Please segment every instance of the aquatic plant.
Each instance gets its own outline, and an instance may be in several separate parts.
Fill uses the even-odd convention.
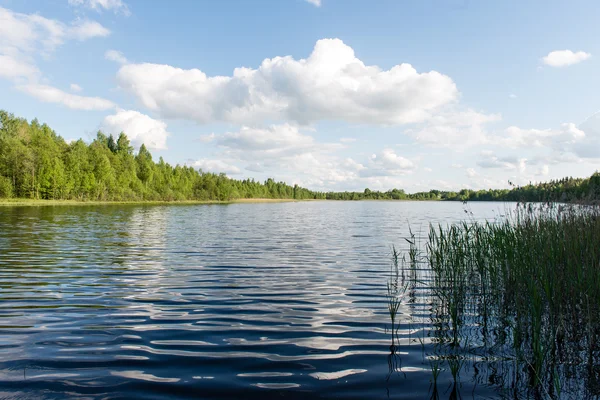
[[[600,210],[591,206],[544,204],[519,204],[516,210],[500,221],[470,221],[445,227],[431,225],[423,259],[417,260],[418,250],[411,230],[409,258],[415,261],[425,261],[431,272],[431,333],[443,352],[436,355],[446,362],[456,382],[466,356],[473,353],[490,360],[490,365],[505,362],[504,377],[499,384],[505,389],[536,392],[543,397],[559,398],[568,391],[577,398],[585,393],[592,396],[600,396],[600,244]],[[435,383],[438,378],[440,360],[432,370]],[[584,382],[584,387],[576,382]]]
[[[389,371],[386,380],[389,380],[392,374],[400,368],[400,361],[397,352],[399,341],[398,335],[399,323],[397,323],[397,316],[401,302],[401,297],[406,288],[405,283],[404,274],[400,275],[399,254],[395,247],[392,247],[392,262],[390,270],[390,276],[387,285],[387,293],[388,311],[391,322],[391,338],[390,353],[388,357],[388,363]]]

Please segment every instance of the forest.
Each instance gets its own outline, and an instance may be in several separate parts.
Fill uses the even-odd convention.
[[[498,189],[476,190],[463,189],[458,192],[450,191],[431,190],[427,192],[420,192],[408,194],[402,190],[394,189],[385,192],[373,191],[366,189],[362,192],[329,192],[325,194],[325,198],[331,200],[363,200],[367,199],[380,200],[435,200],[458,201],[507,201],[530,202],[567,202],[600,203],[600,172],[595,172],[588,178],[575,178],[569,177],[547,182],[517,186],[508,181],[507,182],[511,189]]]
[[[598,202],[600,198],[600,175],[598,171],[588,178],[569,178],[508,189],[474,191],[465,189],[458,192],[433,190],[427,192],[407,193],[400,188],[383,192],[366,189],[360,192],[319,192],[269,179],[264,182],[259,182],[252,179],[236,180],[221,174],[204,172],[189,166],[171,165],[160,158],[156,162],[143,144],[136,153],[125,133],[121,133],[117,138],[99,131],[93,141],[88,144],[81,139],[68,143],[46,124],[41,124],[35,119],[30,122],[0,109],[0,198],[120,201],[180,201],[185,200],[208,201],[225,201],[256,198],[281,199],[372,200],[433,200],[466,201],[527,201]]]
[[[307,199],[320,198],[321,194],[296,186],[292,186],[269,179],[262,183],[251,179],[239,180],[230,179],[224,174],[205,173],[188,166],[172,166],[161,158],[155,163],[151,154],[143,144],[136,153],[125,133],[121,133],[118,138],[98,132],[95,139],[89,144],[79,140],[68,143],[47,125],[34,119],[31,123],[0,110],[0,198],[21,198],[65,200],[142,201],[151,200],[155,201],[208,200],[225,201],[242,198]]]

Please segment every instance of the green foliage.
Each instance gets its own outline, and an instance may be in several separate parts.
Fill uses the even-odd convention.
[[[68,144],[46,125],[34,119],[31,123],[0,110],[0,198],[12,197],[38,199],[127,201],[150,200],[172,201],[183,200],[217,200],[226,201],[241,198],[278,198],[311,199],[324,198],[324,194],[269,179],[263,183],[252,180],[233,180],[222,174],[206,173],[190,167],[177,165],[173,167],[161,158],[156,163],[147,148],[143,144],[136,155],[125,133],[121,133],[115,142],[114,136],[98,132],[93,142],[89,145],[80,140]]]
[[[0,198],[11,198],[13,193],[12,184],[10,180],[6,177],[0,176]]]
[[[182,200],[230,200],[242,198],[357,200],[445,200],[468,201],[529,201],[600,202],[600,174],[596,173],[588,179],[567,178],[551,182],[509,189],[472,191],[465,189],[458,192],[433,190],[409,194],[401,189],[394,189],[383,192],[366,189],[360,192],[317,192],[269,179],[263,183],[251,179],[233,180],[222,174],[207,173],[185,166],[172,166],[162,160],[155,162],[147,148],[143,144],[136,155],[125,133],[121,132],[117,139],[99,131],[90,145],[80,140],[68,144],[45,124],[40,124],[37,120],[27,121],[0,110],[0,176],[3,181],[0,196],[9,193],[16,198],[124,201],[153,200],[173,201]]]
[[[373,191],[367,188],[362,192],[327,192],[324,197],[328,200],[442,200],[446,199],[441,196],[442,192],[435,190],[428,192],[419,192],[411,194],[407,194],[403,189],[393,189],[385,192]]]
[[[504,189],[492,190],[494,189],[477,191],[465,190],[461,191],[458,195],[447,200],[474,201],[506,201],[529,202],[572,202],[595,203],[600,202],[600,173],[596,172],[589,178],[575,178],[569,177],[557,180],[535,184],[530,184],[523,186],[514,186],[511,190]]]
[[[366,189],[362,192],[327,192],[324,197],[329,200],[430,200],[465,201],[500,201],[535,202],[571,202],[594,203],[600,202],[600,173],[596,172],[589,178],[565,178],[535,185],[531,184],[521,187],[514,186],[510,189],[493,189],[476,191],[467,189],[463,189],[458,192],[434,190],[409,194],[400,189],[394,189],[383,192]]]
[[[600,343],[600,209],[594,206],[521,203],[516,212],[502,221],[461,223],[443,227],[431,227],[427,242],[425,259],[430,268],[431,305],[433,326],[437,342],[449,344],[441,356],[446,358],[480,353],[493,358],[515,361],[515,370],[504,374],[507,380],[504,384],[512,390],[519,381],[546,393],[561,393],[564,383],[582,382],[598,395],[597,372],[589,367],[599,365]],[[518,375],[525,370],[528,379],[507,379]],[[572,398],[585,398],[575,394]]]

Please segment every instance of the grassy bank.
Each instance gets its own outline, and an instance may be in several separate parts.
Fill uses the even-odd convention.
[[[187,200],[183,201],[88,201],[66,200],[50,200],[28,199],[0,199],[0,207],[5,206],[81,206],[104,205],[189,205],[212,204],[256,203],[271,203],[288,202],[303,201],[305,200],[283,199],[251,198],[246,199],[239,199],[227,201],[218,201],[214,200],[202,201]]]
[[[426,283],[430,296],[431,314],[428,329],[436,349],[428,356],[436,363],[432,370],[436,378],[440,365],[444,365],[456,380],[465,360],[487,360],[483,365],[499,374],[496,382],[502,389],[537,398],[593,398],[600,395],[600,209],[596,207],[545,205],[520,205],[517,211],[501,222],[482,222],[469,221],[447,227],[431,227],[423,248],[417,249],[413,239],[401,273],[413,272],[421,265],[426,273],[414,279],[413,284]]]

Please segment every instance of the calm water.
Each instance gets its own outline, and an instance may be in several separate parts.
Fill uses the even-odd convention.
[[[0,398],[288,398],[385,398],[428,399],[432,395],[430,362],[426,358],[432,344],[414,322],[427,317],[429,310],[425,294],[418,289],[401,305],[400,346],[397,356],[390,356],[390,323],[386,299],[386,283],[390,271],[390,245],[405,246],[409,223],[413,231],[425,235],[429,223],[448,223],[466,217],[462,203],[384,202],[302,202],[298,203],[139,207],[135,206],[22,207],[0,208]],[[443,370],[437,384],[440,398],[491,398],[498,395],[483,367],[475,362],[467,364],[455,391],[449,372]],[[475,203],[470,206],[475,218],[493,218],[511,206],[495,203]]]

